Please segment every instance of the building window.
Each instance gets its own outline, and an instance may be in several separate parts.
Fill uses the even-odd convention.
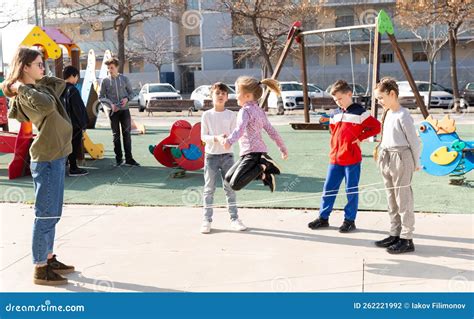
[[[413,52],[413,62],[420,62],[427,61],[427,54],[424,52]]]
[[[418,43],[414,43],[412,46],[412,61],[415,62],[420,62],[427,61],[427,55],[425,51],[423,49],[422,45]]]
[[[186,47],[200,47],[200,36],[198,35],[187,35],[186,38]]]
[[[80,35],[89,35],[91,33],[91,29],[89,25],[85,24],[80,26]]]
[[[306,62],[308,66],[312,66],[319,65],[319,49],[317,48],[308,48],[306,52]]]
[[[303,24],[304,30],[314,30],[318,29],[318,21],[316,17],[312,16],[306,19],[306,21],[303,20]]]
[[[394,62],[394,58],[393,53],[382,53],[380,57],[380,62],[383,63],[392,63]]]
[[[132,73],[137,73],[141,72],[142,61],[138,60],[132,60],[134,61],[129,61],[129,72]]]
[[[139,24],[132,24],[127,27],[128,33],[128,39],[131,40],[140,38],[143,34],[142,30],[142,26]]]
[[[253,58],[244,56],[246,52],[242,51],[234,51],[233,54],[233,68],[236,69],[244,69],[255,68],[256,66],[255,60]]]
[[[103,33],[103,40],[105,41],[109,41],[113,42],[117,40],[117,37],[113,28],[113,24],[112,22],[102,23]]]
[[[346,65],[350,66],[351,64],[351,56],[349,50],[345,48],[341,48],[336,54],[336,65]]]
[[[199,10],[199,0],[186,0],[186,10]]]
[[[336,19],[335,26],[338,27],[353,26],[354,24],[354,15],[343,15],[336,17]]]

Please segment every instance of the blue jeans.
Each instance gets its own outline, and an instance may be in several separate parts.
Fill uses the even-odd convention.
[[[61,216],[63,203],[64,190],[65,168],[66,157],[48,162],[31,162],[30,166],[33,179],[35,195],[35,205],[34,209],[36,218],[35,219],[33,229],[33,239],[32,246],[33,262],[36,264],[42,264],[46,263],[48,254],[53,252],[55,233],[55,227]]]
[[[330,214],[332,211],[337,194],[342,180],[345,179],[347,197],[348,201],[344,209],[345,215],[345,219],[351,221],[355,221],[358,208],[358,186],[360,177],[361,163],[356,163],[356,164],[345,166],[334,164],[329,164],[327,176],[325,181],[320,211],[320,218],[328,219]]]
[[[238,210],[236,204],[236,196],[235,192],[225,180],[225,176],[227,172],[232,166],[234,163],[233,154],[229,153],[224,154],[205,154],[204,179],[205,179],[204,192],[204,220],[212,222],[214,194],[216,189],[216,182],[219,175],[225,192],[231,220],[238,219]]]

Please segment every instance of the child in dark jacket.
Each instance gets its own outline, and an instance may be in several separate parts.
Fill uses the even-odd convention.
[[[79,80],[80,73],[78,69],[73,66],[66,66],[63,71],[63,78],[66,82],[66,87],[61,97],[65,108],[70,118],[73,129],[72,144],[73,151],[68,157],[69,169],[68,176],[84,176],[88,174],[88,171],[82,168],[77,165],[77,158],[78,154],[82,153],[83,137],[83,130],[87,129],[88,118],[85,106],[79,91],[75,86]]]
[[[334,100],[339,107],[330,115],[330,130],[331,134],[330,145],[330,162],[326,179],[324,186],[319,215],[319,217],[308,224],[308,228],[315,229],[329,226],[329,217],[332,210],[342,180],[345,179],[346,191],[348,202],[343,210],[345,214],[343,223],[339,230],[342,234],[356,229],[355,222],[358,206],[358,187],[360,176],[362,156],[360,146],[360,142],[367,138],[375,135],[379,133],[381,129],[380,122],[369,114],[361,105],[352,102],[352,90],[348,83],[340,79],[332,85],[331,94]]]

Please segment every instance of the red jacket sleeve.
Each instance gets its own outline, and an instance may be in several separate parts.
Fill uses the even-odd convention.
[[[358,136],[359,141],[365,140],[366,139],[372,136],[379,134],[381,130],[381,123],[376,119],[372,116],[370,116],[361,123],[362,129],[362,133]]]

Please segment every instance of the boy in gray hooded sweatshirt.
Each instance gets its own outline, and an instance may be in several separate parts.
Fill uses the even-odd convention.
[[[116,167],[124,164],[127,166],[141,166],[133,158],[132,154],[131,135],[131,118],[128,103],[133,96],[132,87],[130,81],[126,76],[119,74],[118,70],[119,60],[116,58],[111,58],[104,63],[108,66],[109,76],[102,81],[100,90],[99,99],[105,107],[108,112],[113,133],[114,150],[116,158]],[[125,155],[125,163],[123,163],[123,156],[120,137],[120,128],[122,133]]]

